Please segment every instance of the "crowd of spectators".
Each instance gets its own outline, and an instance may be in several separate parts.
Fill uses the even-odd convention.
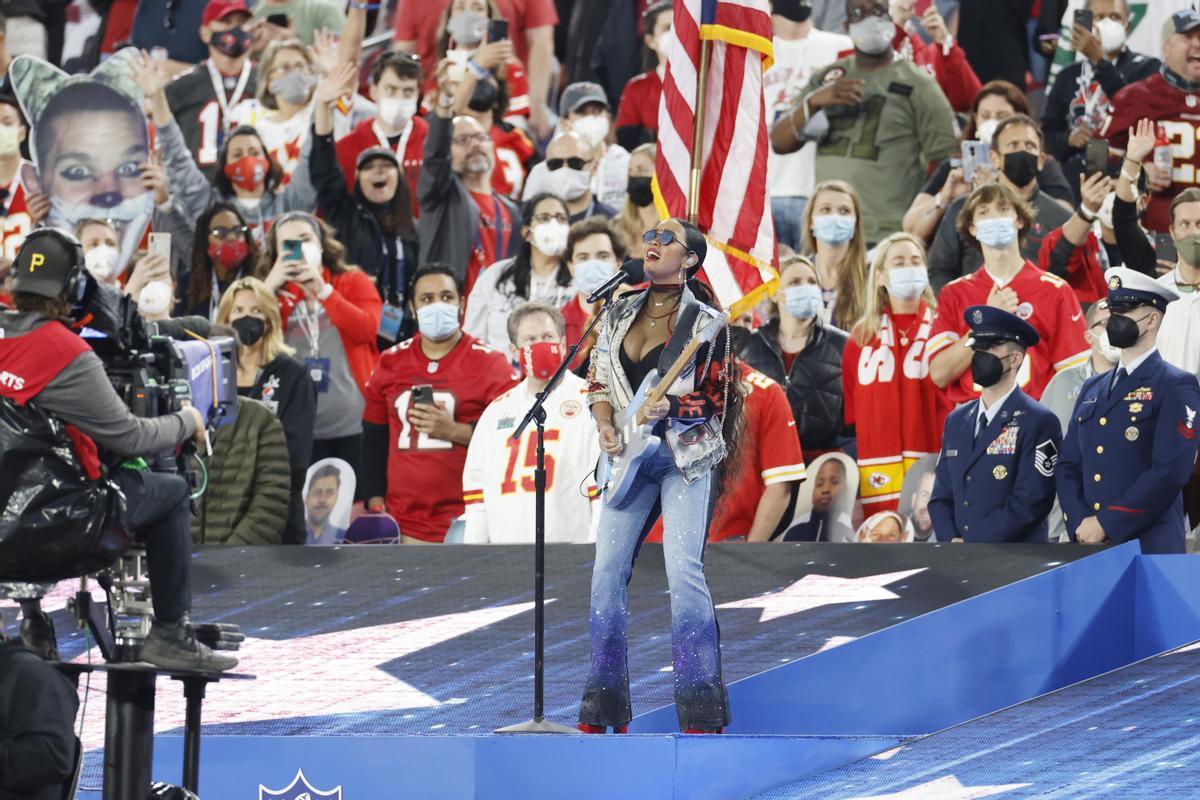
[[[659,222],[653,187],[660,98],[672,35],[672,0],[176,0],[90,0],[101,22],[74,57],[71,4],[0,1],[8,36],[0,36],[0,71],[22,52],[83,72],[125,47],[135,48],[153,155],[130,175],[154,197],[153,231],[171,233],[171,255],[123,246],[123,227],[103,214],[74,226],[92,276],[133,296],[147,320],[200,315],[237,340],[238,414],[213,440],[208,487],[192,526],[195,543],[338,543],[347,533],[328,519],[341,474],[317,463],[338,458],[357,474],[354,516],[389,514],[403,543],[532,541],[535,444],[510,435],[546,379],[601,309],[586,297],[646,247],[642,234]],[[1083,381],[1113,368],[1120,353],[1108,342],[1105,269],[1125,265],[1180,293],[1162,319],[1161,354],[1189,374],[1200,374],[1200,109],[1200,15],[1184,0],[1162,0],[1138,20],[1123,0],[773,0],[774,59],[763,80],[771,151],[766,178],[778,244],[778,282],[768,299],[734,322],[745,418],[733,482],[715,512],[711,540],[946,541],[928,511],[946,416],[981,393],[973,376],[967,308],[988,305],[1025,319],[1038,335],[1021,361],[1017,384],[1068,424]],[[546,406],[547,530],[550,541],[586,541],[594,532],[598,444],[586,401],[592,333]],[[52,137],[90,137],[84,128],[46,132],[31,128],[5,77],[0,90],[0,199],[4,204],[0,274],[6,273],[25,233],[53,221],[47,189],[27,174],[35,137],[43,175]],[[1054,508],[1049,539],[1072,535]]]

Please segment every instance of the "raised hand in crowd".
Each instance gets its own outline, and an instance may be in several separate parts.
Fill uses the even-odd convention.
[[[161,206],[169,201],[170,195],[165,169],[153,159],[142,166],[141,177],[143,188],[148,191],[153,191],[156,205]]]
[[[1076,22],[1072,27],[1071,34],[1071,45],[1074,50],[1085,57],[1089,61],[1094,64],[1104,57],[1104,50],[1098,37],[1089,29],[1085,28]]]
[[[171,76],[164,63],[151,58],[145,51],[140,51],[135,78],[150,106],[152,121],[158,126],[169,123],[173,117],[166,97],[165,88],[170,82]]]
[[[1115,184],[1114,179],[1102,172],[1097,172],[1088,177],[1080,174],[1080,190],[1081,204],[1085,209],[1093,214],[1097,214],[1108,194],[1112,191]]]
[[[300,285],[308,299],[312,300],[318,297],[325,285],[321,264],[313,265],[303,262],[291,261],[291,275],[290,279]]]
[[[342,64],[334,67],[319,82],[314,94],[314,99],[319,107],[330,107],[340,98],[353,93],[357,80],[357,67],[352,64]]]
[[[452,61],[446,57],[438,63],[435,72],[435,80],[438,91],[436,106],[438,113],[443,116],[452,116],[451,106],[460,82],[451,78]]]
[[[1130,161],[1145,167],[1144,161],[1154,150],[1156,138],[1154,123],[1148,119],[1143,119],[1138,121],[1135,127],[1130,128],[1125,157]]]
[[[330,75],[340,62],[340,37],[338,33],[322,28],[315,31],[311,51],[314,57],[320,75]]]
[[[1069,146],[1077,150],[1082,150],[1092,137],[1092,133],[1086,125],[1081,122],[1074,127],[1069,134],[1067,141]]]
[[[944,19],[938,10],[936,4],[931,3],[921,17],[921,25],[933,40],[936,44],[943,44],[950,35],[948,28]]]
[[[288,283],[297,279],[301,263],[293,259],[285,258],[285,253],[281,250],[274,263],[263,281],[272,294],[276,293]]]
[[[131,270],[125,286],[125,293],[137,299],[142,289],[148,284],[156,280],[170,283],[172,279],[169,259],[161,254],[150,253],[137,260]]]
[[[986,305],[1000,309],[1009,313],[1016,314],[1019,303],[1018,297],[1014,290],[1009,286],[1002,287],[998,284],[994,284],[988,296]]]
[[[971,183],[965,180],[961,166],[950,169],[946,180],[938,194],[939,205],[944,208],[957,199],[970,193],[973,187]]]
[[[29,215],[34,224],[38,224],[45,220],[51,208],[51,203],[48,196],[40,192],[31,193],[26,196],[26,207]]]
[[[844,77],[830,83],[808,96],[808,105],[811,111],[815,111],[821,108],[835,106],[857,106],[862,102],[864,81],[860,79]]]
[[[472,58],[479,66],[491,71],[495,71],[513,59],[515,51],[511,40],[503,39],[498,41],[486,43],[477,49]]]

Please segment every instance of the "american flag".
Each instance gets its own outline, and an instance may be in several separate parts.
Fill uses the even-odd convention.
[[[672,33],[667,44],[667,60],[660,109],[654,199],[661,215],[688,218],[690,193],[697,226],[708,235],[710,246],[703,273],[733,317],[750,307],[771,290],[775,276],[776,246],[766,182],[768,134],[761,75],[772,61],[771,21],[768,0],[679,0],[674,4]],[[697,92],[704,66],[708,75],[699,123],[699,169],[694,182],[692,171],[697,122]],[[703,48],[710,48],[706,64],[702,58]]]

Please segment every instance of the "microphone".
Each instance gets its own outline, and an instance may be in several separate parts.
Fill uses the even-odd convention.
[[[587,297],[587,303],[593,303],[600,299],[608,297],[622,283],[636,284],[644,281],[644,259],[630,259],[625,261],[621,268]]]

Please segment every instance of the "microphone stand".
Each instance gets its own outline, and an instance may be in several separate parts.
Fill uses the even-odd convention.
[[[564,726],[545,720],[543,716],[544,660],[545,493],[546,477],[544,461],[544,425],[546,418],[544,405],[598,322],[609,311],[613,294],[620,284],[614,284],[606,295],[599,313],[595,314],[578,341],[574,343],[512,435],[512,439],[518,440],[531,422],[536,423],[537,439],[535,478],[535,578],[534,589],[535,603],[534,700],[533,719],[528,722],[496,729],[495,733],[578,733],[576,728]]]

